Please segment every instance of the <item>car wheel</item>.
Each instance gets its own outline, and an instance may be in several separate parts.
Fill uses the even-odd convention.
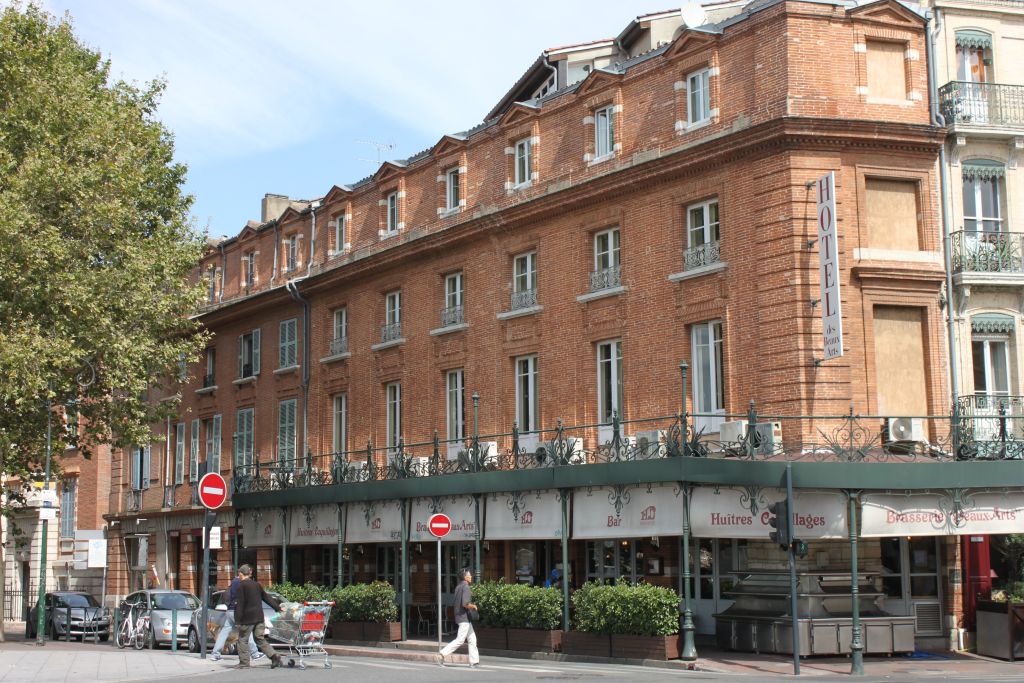
[[[151,625],[150,627],[146,629],[145,646],[148,649],[152,650],[157,649],[157,644],[154,630]]]
[[[188,648],[189,652],[194,653],[199,653],[200,647],[197,633],[191,626],[188,630]]]

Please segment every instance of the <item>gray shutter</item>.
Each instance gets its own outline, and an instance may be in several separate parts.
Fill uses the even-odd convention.
[[[212,452],[208,454],[207,463],[208,461],[208,472],[213,472],[220,473],[221,469],[220,461],[221,459],[221,415],[217,414],[212,419],[213,443],[212,448]]]
[[[141,448],[132,445],[131,449],[130,468],[131,486],[133,490],[141,490],[142,468]]]
[[[150,445],[147,445],[144,450],[142,458],[142,476],[141,489],[147,489],[150,487],[151,471],[151,457],[152,453]]]
[[[253,375],[258,375],[260,372],[260,356],[261,334],[261,330],[258,328],[252,331],[252,345],[253,349],[252,354],[252,371]]]
[[[194,482],[198,480],[199,462],[200,436],[199,432],[200,428],[200,421],[196,419],[192,421],[191,430],[190,465],[190,481]]]
[[[185,444],[185,423],[178,423],[176,426],[175,459],[174,484],[183,484],[184,470]]]
[[[244,335],[239,335],[238,340],[238,377],[242,379],[245,375],[243,370],[244,366]]]

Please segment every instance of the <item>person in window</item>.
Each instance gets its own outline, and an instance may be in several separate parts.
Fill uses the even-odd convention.
[[[445,658],[459,648],[468,640],[470,667],[475,668],[479,666],[479,655],[476,637],[472,624],[471,611],[475,613],[478,607],[472,603],[471,585],[473,578],[472,574],[468,569],[463,572],[464,579],[456,589],[453,596],[454,616],[458,629],[457,637],[440,651],[437,662],[441,666],[446,666]]]

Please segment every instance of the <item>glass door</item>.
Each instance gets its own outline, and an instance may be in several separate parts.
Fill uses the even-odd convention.
[[[744,565],[746,541],[738,539],[694,539],[691,545],[691,561],[693,609],[694,620],[697,633],[710,634],[715,633],[715,624],[714,615],[721,612],[733,604],[733,600],[727,596],[736,581],[734,573]]]
[[[597,541],[588,541],[586,545],[587,563],[587,581],[597,581],[607,584],[611,584],[621,578],[633,583],[637,581],[636,568],[636,542],[631,539],[609,539]]]
[[[938,537],[894,537],[881,540],[882,580],[883,589],[886,595],[885,609],[890,615],[915,616],[915,634],[920,635],[940,635],[942,631],[942,600],[939,577],[939,552]]]

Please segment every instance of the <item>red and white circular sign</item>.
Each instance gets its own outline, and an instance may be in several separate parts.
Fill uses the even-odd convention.
[[[444,538],[451,530],[452,525],[450,519],[447,515],[438,513],[431,516],[428,526],[431,534],[438,538]]]
[[[216,509],[222,506],[227,500],[227,487],[225,479],[219,473],[208,473],[199,480],[199,498],[202,505],[209,509]]]

